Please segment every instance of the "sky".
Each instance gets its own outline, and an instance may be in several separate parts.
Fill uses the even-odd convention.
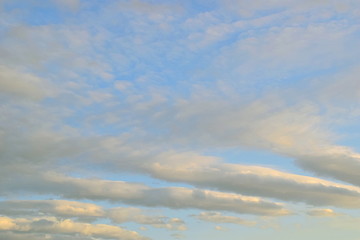
[[[360,240],[360,58],[360,0],[127,0],[0,0],[0,240],[178,240],[288,240],[320,239],[335,240]]]

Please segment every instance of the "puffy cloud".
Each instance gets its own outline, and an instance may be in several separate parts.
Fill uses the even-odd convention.
[[[228,216],[220,214],[222,213],[216,212],[203,212],[198,215],[193,215],[197,218],[201,220],[210,222],[219,223],[228,223],[244,225],[248,226],[252,226],[256,225],[256,222],[254,221],[249,221],[238,217],[232,216]]]

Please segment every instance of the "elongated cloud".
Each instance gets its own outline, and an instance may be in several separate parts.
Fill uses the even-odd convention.
[[[129,207],[120,207],[104,209],[103,207],[95,204],[75,201],[59,200],[15,200],[11,201],[6,201],[0,202],[0,213],[9,217],[17,216],[18,217],[28,217],[51,216],[65,218],[82,218],[91,220],[108,219],[115,223],[135,222],[135,223],[147,225],[158,228],[165,228],[171,230],[186,230],[186,226],[184,221],[178,218],[170,218],[163,216],[159,216],[147,215],[145,211],[139,208]]]
[[[310,216],[319,217],[332,217],[342,215],[338,213],[337,213],[331,209],[313,209],[311,210],[310,210],[306,213]]]
[[[106,162],[110,163],[113,170],[115,165],[119,171],[124,170],[135,171],[148,174],[156,178],[168,181],[188,183],[200,187],[212,188],[221,191],[228,191],[253,196],[258,196],[276,198],[284,201],[301,202],[317,206],[325,206],[329,205],[348,208],[356,208],[360,207],[360,188],[353,186],[329,181],[319,178],[295,174],[277,170],[270,168],[251,165],[221,163],[221,159],[215,157],[203,155],[193,152],[182,152],[170,151],[158,153],[154,153],[151,147],[147,149],[144,147],[141,151],[119,139],[111,138],[113,139],[106,139],[102,142],[105,152],[100,151],[98,154],[101,159],[106,159]],[[333,171],[353,173],[342,178],[357,178],[355,165],[352,171],[349,164],[342,167],[334,167]],[[329,160],[325,159],[319,163],[323,170],[332,166],[324,163]],[[310,157],[314,154],[309,150]],[[310,163],[316,164],[315,160]],[[324,150],[322,155],[326,154]]]
[[[353,151],[349,148],[338,146],[331,146],[323,150],[323,151],[312,154],[305,154],[297,156],[296,163],[301,167],[307,170],[317,173],[318,175],[331,177],[337,179],[356,185],[356,186],[360,186],[360,177],[359,173],[360,169],[360,154]]]
[[[295,160],[298,165],[319,175],[326,176],[360,186],[360,178],[358,173],[360,169],[360,159],[359,154],[349,148],[331,143],[334,136],[321,126],[322,117],[318,114],[318,110],[312,105],[301,105],[290,108],[275,98],[267,100],[275,103],[267,103],[265,99],[246,104],[240,107],[236,106],[229,102],[221,101],[209,104],[199,100],[181,102],[164,113],[160,122],[164,127],[168,127],[170,133],[167,137],[175,142],[182,143],[187,142],[199,147],[212,146],[216,148],[237,147],[256,149],[263,149]]]
[[[222,213],[216,212],[203,212],[201,213],[193,216],[201,220],[216,223],[228,223],[244,225],[248,226],[252,226],[256,225],[256,222],[254,221],[249,221],[238,217],[232,216],[228,216],[220,214]]]
[[[74,235],[78,234],[86,236],[90,236],[104,238],[113,239],[136,240],[142,240],[149,239],[139,235],[139,234],[133,231],[129,231],[116,226],[114,226],[103,224],[94,224],[75,222],[69,219],[61,220],[57,219],[53,217],[45,218],[36,218],[30,219],[22,218],[18,218],[0,217],[0,231],[24,232],[25,233],[42,233],[57,234]]]
[[[131,207],[131,208],[118,207],[118,208],[109,209],[107,212],[107,216],[116,223],[120,223],[132,221],[141,224],[150,225],[157,228],[165,228],[171,230],[178,230],[183,231],[187,229],[184,221],[178,218],[168,218],[160,216],[156,217],[144,215],[143,211],[140,209]]]
[[[356,146],[355,136],[359,115],[358,105],[359,95],[359,0],[302,0],[252,0],[179,1],[125,0],[95,1],[74,0],[24,1],[0,0],[0,198],[0,240],[50,239],[54,240],[133,239],[140,240],[144,237],[119,226],[150,227],[148,234],[156,240],[165,237],[163,232],[187,230],[187,217],[183,217],[184,210],[203,212],[195,216],[199,220],[182,237],[192,239],[207,238],[201,235],[191,236],[193,230],[209,221],[218,230],[225,230],[222,224],[235,224],[251,226],[256,223],[231,214],[251,214],[259,216],[279,216],[292,215],[286,204],[310,216],[339,216],[333,207],[360,209],[360,154],[355,150],[341,145]],[[241,159],[248,156],[248,151],[266,151],[272,154],[271,159]],[[163,209],[172,216],[153,215],[150,209]],[[281,165],[287,159],[303,170]],[[247,230],[242,237],[246,239],[254,239]],[[280,229],[281,238],[286,238],[286,230]],[[216,232],[231,238],[238,235]],[[120,206],[108,208],[109,203]],[[312,218],[302,215],[304,221]],[[274,161],[278,155],[282,161]],[[182,236],[173,234],[174,239]],[[356,124],[346,126],[351,121]]]
[[[167,207],[175,209],[186,208],[196,208],[210,210],[222,210],[261,215],[271,215],[278,216],[290,214],[281,204],[268,201],[255,197],[249,197],[236,194],[181,187],[174,187],[152,188],[142,184],[130,183],[119,181],[113,181],[97,179],[86,179],[74,178],[58,174],[48,173],[35,181],[34,175],[30,178],[18,179],[18,182],[11,185],[5,186],[4,192],[23,191],[29,191],[34,193],[49,194],[53,194],[72,199],[106,200],[116,202],[121,202],[136,205],[156,207]]]
[[[62,200],[15,200],[11,201],[6,201],[0,202],[0,207],[2,214],[13,216],[20,215],[32,215],[38,211],[44,214],[49,214],[64,217],[100,217],[105,215],[105,212],[103,208],[95,204],[89,203],[72,201]]]
[[[286,201],[303,202],[313,205],[330,205],[348,208],[360,208],[360,188],[328,181],[317,178],[287,173],[264,167],[235,164],[216,164],[205,166],[196,167],[195,165],[190,165],[176,166],[164,163],[155,163],[149,171],[156,177],[170,181],[185,182],[203,187],[207,187],[251,195],[271,197]]]

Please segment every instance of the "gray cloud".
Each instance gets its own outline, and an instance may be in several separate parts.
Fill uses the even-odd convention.
[[[210,104],[196,101],[182,102],[182,105],[178,105],[175,111],[170,111],[169,115],[163,114],[164,119],[158,119],[163,126],[169,125],[170,134],[166,136],[167,141],[191,144],[200,147],[211,146],[216,148],[241,147],[256,149],[265,149],[296,160],[297,164],[305,169],[316,173],[320,175],[337,179],[359,186],[359,155],[350,149],[330,143],[335,137],[321,126],[323,117],[317,114],[317,110],[312,105],[288,108],[281,107],[281,101],[275,109],[276,102],[269,104],[262,101],[239,107],[230,106],[221,101]],[[254,195],[268,196],[293,201],[302,201],[315,205],[331,205],[345,207],[358,207],[359,194],[358,189],[343,185],[324,181],[320,179],[283,174],[275,171],[273,176],[265,174],[269,169],[263,168],[263,175],[259,169],[247,166],[214,164],[218,160],[211,157],[205,157],[198,154],[187,154],[165,153],[157,155],[137,153],[136,157],[120,151],[118,158],[115,154],[111,156],[119,166],[134,164],[133,168],[141,169],[155,177],[172,181],[181,181],[197,185]],[[129,147],[121,143],[117,145],[118,149]],[[152,160],[136,162],[135,158]],[[134,161],[127,161],[130,157]],[[216,182],[212,179],[221,179]],[[241,184],[245,182],[250,185]],[[214,174],[218,178],[213,178]]]
[[[255,221],[251,221],[240,218],[239,217],[222,215],[221,213],[217,212],[203,212],[201,213],[193,216],[201,220],[216,223],[228,223],[244,225],[248,226],[252,226],[256,225],[256,222]]]
[[[309,171],[315,172],[319,175],[326,176],[341,180],[355,185],[360,187],[360,178],[359,174],[360,168],[360,154],[354,152],[350,149],[343,147],[339,147],[335,146],[331,148],[324,150],[324,152],[319,154],[298,156],[297,161],[296,161],[299,166]]]
[[[0,222],[1,224],[0,231],[20,232],[29,233],[61,234],[68,235],[75,235],[79,234],[85,236],[90,236],[111,239],[138,240],[142,240],[149,239],[139,235],[139,234],[133,231],[126,230],[120,227],[103,224],[91,224],[87,223],[75,222],[69,219],[62,220],[52,217],[34,218],[30,219],[22,218],[18,218],[0,217]],[[17,234],[14,234],[16,238]]]
[[[11,201],[4,201],[0,202],[0,212],[7,217],[14,217],[12,216],[21,217],[44,217],[71,218],[91,220],[108,219],[117,224],[121,223],[130,222],[147,225],[158,228],[163,228],[171,230],[178,230],[182,231],[187,229],[184,221],[178,218],[171,218],[163,216],[157,216],[149,215],[143,210],[139,208],[129,207],[104,208],[95,204],[82,202],[62,200],[13,200]]]
[[[349,208],[359,208],[360,189],[357,187],[324,180],[320,178],[294,174],[265,167],[237,164],[222,163],[219,158],[199,154],[195,152],[182,152],[170,151],[158,153],[156,148],[144,145],[141,151],[119,138],[109,138],[102,142],[103,149],[93,155],[95,163],[99,164],[98,159],[107,162],[113,170],[124,171],[132,171],[149,174],[153,177],[167,181],[188,183],[199,187],[214,188],[221,191],[228,191],[242,194],[276,198],[286,201],[301,202],[316,206],[327,205]],[[331,168],[330,158],[320,162],[321,156],[325,155],[328,150],[336,150],[348,154],[345,148],[326,147],[322,150],[312,145],[307,151],[315,159],[311,159],[312,170],[317,163],[322,172],[327,168]],[[295,157],[300,157],[301,150],[296,149],[297,145],[295,141],[300,139],[277,132],[272,135],[270,131],[266,140],[272,141],[283,151],[294,146],[294,152],[300,152]],[[339,179],[357,178],[355,165],[346,164],[341,167],[334,167],[332,173],[327,174],[333,176],[336,171],[339,175]],[[328,152],[329,156],[336,156],[336,152]],[[305,149],[309,146],[305,144],[300,146]],[[296,130],[296,126],[288,128]],[[300,136],[305,133],[300,132]],[[314,155],[319,152],[319,156]]]
[[[189,166],[184,165],[180,167],[172,166],[174,165],[158,164],[154,164],[153,168],[149,171],[156,177],[170,181],[186,182],[192,184],[203,187],[208,187],[250,195],[271,197],[286,201],[303,202],[313,205],[330,205],[348,208],[359,208],[360,190],[359,188],[327,181],[321,179],[282,172],[269,168],[254,166],[248,166],[236,164],[216,164],[198,168],[195,166]]]
[[[253,197],[249,197],[236,194],[197,189],[193,189],[181,187],[174,187],[152,188],[142,184],[130,183],[118,181],[113,181],[97,179],[86,179],[74,178],[52,173],[48,173],[40,177],[31,175],[22,177],[18,176],[16,182],[6,184],[1,186],[3,194],[19,192],[29,192],[41,194],[55,194],[66,198],[77,199],[105,200],[117,202],[117,201],[133,205],[138,205],[156,207],[167,207],[176,209],[183,208],[196,208],[210,210],[224,210],[242,213],[279,216],[289,214],[289,211],[280,204]]]
[[[131,0],[90,8],[77,16],[80,21],[69,18],[67,23],[29,25],[23,22],[21,14],[6,13],[1,9],[0,71],[1,112],[0,123],[0,193],[5,197],[52,195],[66,199],[79,199],[102,200],[149,207],[190,208],[274,216],[286,215],[290,213],[283,205],[260,198],[243,196],[238,194],[275,198],[283,201],[302,202],[316,206],[334,206],[348,208],[360,208],[359,188],[312,177],[298,175],[263,167],[224,163],[227,159],[201,155],[209,150],[247,149],[268,151],[293,159],[301,167],[315,174],[344,181],[359,186],[360,156],[355,151],[335,144],[336,136],[328,131],[331,124],[323,112],[323,106],[340,99],[338,92],[346,93],[347,103],[358,99],[357,70],[330,83],[327,78],[323,78],[313,91],[321,97],[299,96],[299,89],[307,92],[307,74],[317,77],[320,71],[336,70],[339,62],[346,63],[357,61],[358,55],[357,1],[305,1],[301,4],[295,1],[219,1],[226,9],[230,6],[242,16],[240,21],[221,10],[184,15],[187,10],[177,5]],[[137,208],[104,209],[96,205],[63,200],[55,201],[3,202],[2,212],[16,216],[31,214],[34,209],[59,217],[108,218],[115,223],[132,222],[173,230],[185,230],[185,225],[181,219],[147,215]],[[51,218],[34,220],[3,219],[3,226],[14,223],[14,230],[4,232],[0,239],[45,239],[50,235],[55,239],[92,239],[77,229],[90,227],[95,237],[115,237],[99,230],[99,226]],[[156,188],[141,184],[97,179],[67,177],[65,173],[80,175],[89,168],[98,176],[102,170],[133,172],[144,174],[169,182],[179,182],[193,185],[199,188],[168,187]],[[217,213],[205,213],[198,216],[205,221],[251,224],[247,221]],[[81,0],[53,0],[61,7],[73,10],[79,10]],[[301,78],[288,85],[293,91],[275,91],[295,75]],[[237,97],[250,91],[257,100]],[[314,215],[326,214],[327,210],[308,212]],[[168,68],[168,61],[184,68]],[[346,114],[347,104],[336,105]],[[340,14],[348,14],[349,20],[345,21]],[[266,16],[258,16],[260,12],[272,12]],[[124,31],[120,31],[119,22],[124,25]],[[267,94],[281,97],[262,97]],[[49,173],[54,169],[62,174]],[[68,224],[67,230],[60,226]],[[41,228],[41,223],[50,228]]]
[[[46,95],[50,95],[51,88],[48,85],[50,84],[48,82],[41,78],[29,73],[23,73],[7,67],[0,65],[0,92],[4,94],[13,95],[22,98],[33,100],[39,100],[43,99]]]
[[[135,208],[114,208],[107,210],[107,214],[110,219],[116,223],[121,223],[130,221],[135,222],[141,224],[150,225],[157,228],[165,228],[171,230],[178,230],[183,231],[187,229],[184,221],[178,218],[169,218],[161,216],[149,216],[145,215],[141,209]]]

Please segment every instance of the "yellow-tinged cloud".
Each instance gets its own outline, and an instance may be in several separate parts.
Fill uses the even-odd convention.
[[[0,202],[0,212],[7,216],[49,216],[75,218],[95,220],[98,219],[108,219],[114,223],[134,222],[139,224],[143,224],[158,228],[165,228],[171,230],[178,230],[182,231],[187,229],[184,221],[178,218],[171,218],[163,216],[158,216],[148,215],[143,209],[132,207],[121,207],[104,209],[103,207],[95,204],[82,202],[62,200],[16,200],[14,201],[6,201]],[[1,220],[5,223],[2,225],[6,226],[5,221],[8,221],[8,225],[12,223],[11,218],[5,218]]]
[[[310,216],[319,217],[329,217],[340,216],[341,214],[335,212],[331,209],[313,209],[311,210],[310,210],[306,213]]]
[[[13,219],[6,217],[0,217],[0,230],[10,230],[15,229],[16,225],[16,224]]]
[[[87,223],[75,222],[73,220],[69,219],[60,220],[54,217],[32,218],[27,219],[23,218],[16,218],[0,217],[0,231],[14,231],[28,233],[38,233],[61,234],[70,234],[74,235],[78,234],[86,236],[101,237],[112,239],[131,240],[142,240],[149,239],[139,235],[137,232],[126,230],[117,226],[108,225],[106,224],[91,224]]]

